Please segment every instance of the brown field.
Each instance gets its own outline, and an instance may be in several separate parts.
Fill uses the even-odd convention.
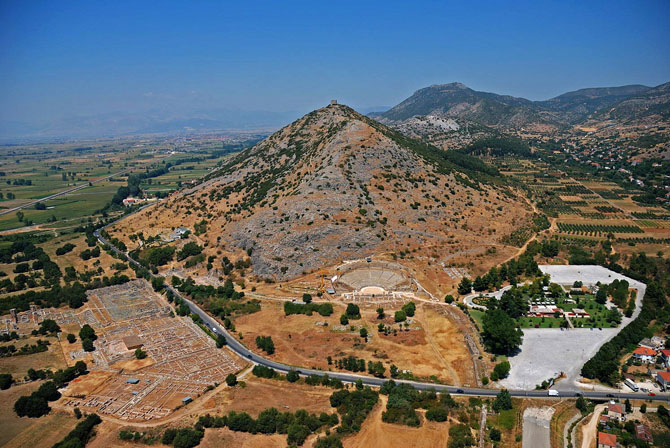
[[[14,344],[18,348],[24,345],[35,344],[37,339],[48,340],[51,344],[46,352],[42,352],[38,353],[0,358],[0,373],[9,373],[13,375],[15,379],[20,379],[27,375],[27,371],[31,368],[36,369],[50,369],[53,371],[66,367],[66,364],[60,344],[56,338],[42,336],[40,337],[31,337],[1,344],[5,346]]]
[[[13,412],[13,403],[21,396],[30,394],[40,386],[41,382],[33,382],[22,385],[14,386],[7,390],[0,391],[0,398],[3,404],[0,408],[0,446],[7,447],[31,447],[50,446],[57,442],[75,426],[76,419],[70,414],[53,412],[46,416],[37,419],[25,418],[20,418]]]
[[[360,432],[342,440],[345,448],[368,447],[395,447],[402,448],[407,447],[420,448],[445,447],[447,443],[449,426],[448,422],[440,423],[428,421],[422,418],[421,426],[417,428],[401,425],[391,424],[382,422],[381,417],[386,405],[386,396],[380,396],[381,400],[373,410],[365,421]]]
[[[134,432],[135,428],[128,427],[118,423],[107,420],[103,420],[96,428],[96,436],[85,446],[88,448],[106,448],[110,447],[121,448],[143,447],[148,445],[130,441],[124,441],[119,438],[120,431],[125,430],[130,430]],[[152,434],[161,432],[156,428],[136,428],[139,432],[148,432]],[[152,447],[161,448],[168,447],[171,445],[164,445],[159,441],[151,444]]]
[[[318,386],[310,386],[303,384],[291,384],[284,381],[258,378],[250,374],[244,379],[246,387],[225,388],[202,403],[202,413],[223,414],[231,410],[247,412],[255,418],[261,410],[274,407],[283,412],[294,412],[300,409],[304,409],[311,413],[331,413],[336,410],[330,406],[329,396],[335,391],[331,388]]]
[[[254,435],[249,433],[235,432],[225,428],[214,428],[206,430],[204,438],[199,446],[203,448],[233,447],[248,448],[283,448],[287,446],[287,436],[282,434],[264,435],[258,434]],[[306,448],[311,447],[315,437],[311,435],[302,446]]]
[[[377,332],[377,326],[381,321],[377,319],[376,305],[361,306],[362,320],[350,320],[349,324],[356,327],[356,331],[336,331],[334,327],[340,327],[339,319],[344,310],[344,305],[335,303],[333,316],[325,317],[315,314],[311,316],[300,315],[284,316],[282,302],[263,301],[262,310],[255,314],[240,317],[235,320],[236,331],[243,333],[243,342],[255,349],[254,339],[258,336],[272,336],[276,349],[270,358],[293,365],[315,367],[326,370],[335,368],[327,364],[327,356],[337,359],[351,355],[368,360],[383,362],[388,370],[393,363],[401,369],[411,370],[415,376],[428,377],[434,375],[441,380],[455,384],[476,384],[468,351],[463,340],[463,334],[445,317],[431,310],[427,311],[419,305],[409,331],[402,330],[387,336]],[[393,309],[386,308],[387,317],[383,323],[397,329],[398,325],[393,322]],[[357,333],[360,326],[367,328],[369,334],[367,344]],[[317,326],[315,322],[328,322],[328,326]]]

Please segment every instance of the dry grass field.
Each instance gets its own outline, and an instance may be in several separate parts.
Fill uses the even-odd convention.
[[[359,433],[343,439],[344,448],[371,447],[389,447],[402,448],[409,447],[422,448],[443,447],[447,445],[450,422],[439,423],[427,421],[422,417],[421,427],[414,428],[403,425],[390,424],[382,422],[382,413],[385,409],[387,397],[380,396],[381,400],[366,419]]]
[[[38,369],[50,369],[53,371],[66,367],[65,359],[60,344],[56,338],[43,336],[41,337],[30,337],[6,343],[2,343],[3,346],[11,345],[15,345],[18,350],[22,345],[35,344],[38,339],[47,340],[51,343],[47,351],[38,353],[5,357],[0,358],[0,373],[9,373],[13,375],[16,380],[25,377],[29,368]]]
[[[284,316],[282,302],[264,301],[260,312],[240,317],[235,320],[236,331],[244,336],[242,341],[255,349],[254,339],[258,336],[272,336],[276,349],[270,358],[293,365],[315,367],[327,370],[336,368],[327,364],[328,355],[335,359],[351,355],[373,361],[382,361],[387,369],[387,376],[391,364],[395,364],[398,368],[411,371],[414,375],[427,378],[434,374],[438,379],[451,384],[476,384],[472,368],[472,363],[461,332],[450,320],[434,311],[418,307],[408,331],[400,330],[396,335],[379,333],[376,326],[380,323],[399,329],[393,320],[393,309],[384,309],[387,317],[382,320],[377,319],[376,305],[361,306],[362,319],[349,321],[348,327],[341,327],[339,320],[345,309],[343,304],[334,303],[334,314],[328,317],[319,316],[316,312],[313,316],[299,315]],[[366,327],[369,335],[366,343],[359,335],[359,327]],[[317,322],[328,322],[328,326],[316,325]],[[350,331],[349,326],[354,326],[356,330]]]
[[[76,420],[71,414],[52,411],[49,415],[35,419],[17,417],[13,410],[13,403],[21,396],[30,394],[40,386],[41,382],[34,382],[15,386],[0,392],[0,400],[4,403],[0,407],[0,446],[7,447],[35,447],[50,446],[57,442],[75,426]]]

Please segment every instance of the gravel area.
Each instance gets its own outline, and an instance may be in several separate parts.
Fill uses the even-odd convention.
[[[567,389],[572,389],[574,382],[579,376],[582,365],[595,354],[602,344],[618,333],[619,329],[613,329],[593,330],[584,328],[572,329],[546,328],[548,329],[525,329],[523,341],[520,353],[510,358],[511,370],[509,376],[499,383],[504,387],[512,389],[532,389],[543,381],[557,376],[563,371],[568,379],[558,382],[555,388],[560,390],[562,385]]]
[[[523,415],[523,431],[522,448],[551,448],[550,437],[550,422],[555,410],[550,407],[544,407],[542,408],[526,408]]]
[[[593,285],[598,282],[609,283],[616,279],[627,280],[632,288],[637,289],[636,308],[631,318],[624,318],[620,326],[613,329],[589,329],[585,328],[573,329],[525,329],[520,353],[510,358],[511,369],[509,377],[499,383],[504,387],[512,389],[531,388],[545,380],[556,376],[561,372],[565,372],[566,378],[556,384],[555,389],[573,389],[580,378],[580,371],[584,363],[594,355],[601,346],[617,334],[639,314],[646,285],[600,266],[591,266],[542,265],[538,267],[544,272],[551,275],[551,281],[563,285],[572,285],[574,281],[579,280],[585,285]]]

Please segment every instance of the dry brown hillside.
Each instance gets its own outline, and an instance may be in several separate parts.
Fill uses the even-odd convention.
[[[211,173],[197,186],[129,218],[118,225],[111,234],[126,240],[130,248],[137,247],[126,236],[142,229],[145,236],[168,233],[178,225],[205,231],[198,236],[208,255],[232,255],[231,260],[250,252],[254,275],[265,278],[286,279],[343,260],[387,252],[402,256],[408,251],[416,249],[411,255],[441,260],[453,253],[466,253],[474,247],[499,245],[502,238],[528,221],[531,212],[526,202],[496,178],[500,176],[477,159],[440,150],[404,136],[342,105],[331,105],[308,114],[235,157],[226,165]]]

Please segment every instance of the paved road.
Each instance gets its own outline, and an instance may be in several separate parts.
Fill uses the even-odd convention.
[[[25,208],[32,206],[39,202],[43,202],[47,200],[53,199],[76,191],[89,187],[89,182],[86,183],[39,199],[30,202],[7,210],[0,211],[0,216]],[[109,179],[113,177],[118,176],[125,174],[128,171],[126,170],[120,172],[112,174],[108,176],[90,182],[91,185],[94,185],[98,183]]]
[[[284,373],[294,370],[298,371],[301,375],[325,375],[349,383],[353,383],[360,379],[366,385],[379,387],[389,379],[387,378],[379,378],[349,373],[317,370],[284,364],[263,357],[253,352],[229,333],[222,325],[193,302],[184,296],[177,290],[166,283],[165,288],[184,301],[193,313],[198,315],[206,326],[226,338],[228,347],[240,356],[247,359],[255,364],[266,366]],[[445,392],[456,395],[463,395],[485,397],[494,397],[500,392],[496,389],[469,388],[405,380],[394,380],[398,383],[407,383],[419,390],[428,390],[433,389],[438,392]],[[648,397],[644,394],[628,393],[584,392],[577,390],[560,392],[560,397],[550,397],[554,398],[573,398],[582,395],[587,398],[596,399],[604,399],[613,398],[624,399],[628,398],[633,399],[649,398],[653,400],[670,402],[670,394],[658,394],[653,397]],[[511,396],[518,397],[548,398],[547,391],[529,390],[510,390]],[[115,252],[126,257],[131,264],[141,267],[139,263],[118,249],[102,236],[98,230],[95,235],[100,242],[108,246]],[[107,227],[115,224],[111,223]]]

